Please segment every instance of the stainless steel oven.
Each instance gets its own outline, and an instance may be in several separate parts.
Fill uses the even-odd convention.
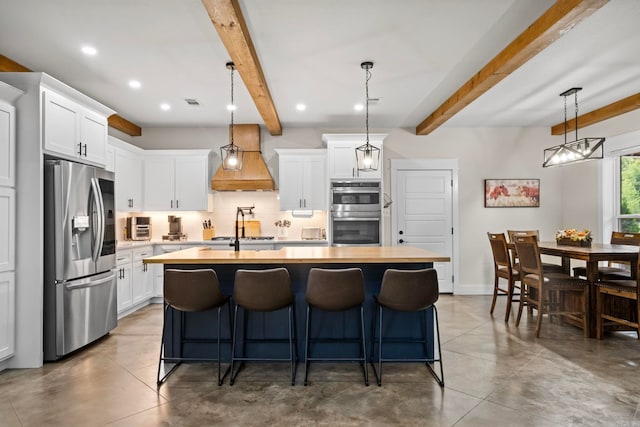
[[[333,212],[375,212],[379,213],[381,210],[381,188],[380,181],[332,181],[330,198],[331,202],[331,206],[330,210]]]
[[[331,246],[381,246],[381,231],[381,212],[331,212],[330,217],[330,224]]]

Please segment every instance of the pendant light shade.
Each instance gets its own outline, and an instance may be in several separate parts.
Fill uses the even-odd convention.
[[[227,69],[231,70],[231,103],[228,107],[231,113],[230,136],[230,144],[220,147],[222,162],[222,168],[226,170],[241,170],[242,167],[244,151],[234,144],[234,112],[235,108],[234,99],[234,73],[235,67],[233,62],[228,62],[226,65]]]
[[[590,160],[603,159],[604,155],[604,137],[588,138],[578,139],[578,107],[577,92],[583,88],[572,88],[559,95],[564,97],[564,143],[544,150],[544,156],[543,167],[550,167],[583,162]],[[575,100],[575,140],[567,143],[567,97],[574,94]]]
[[[365,111],[366,121],[365,119],[366,127],[366,141],[364,145],[359,146],[354,150],[356,151],[357,167],[359,171],[374,171],[378,170],[379,165],[380,149],[374,146],[369,143],[369,119],[368,110],[370,98],[369,99],[368,82],[371,77],[370,69],[373,68],[373,62],[361,62],[361,68],[365,70],[365,84],[366,98]]]

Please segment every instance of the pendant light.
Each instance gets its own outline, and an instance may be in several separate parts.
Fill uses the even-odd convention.
[[[234,112],[235,108],[234,99],[234,74],[235,66],[233,62],[227,62],[225,67],[231,71],[231,103],[228,107],[231,113],[230,136],[230,144],[221,147],[222,168],[226,170],[235,170],[237,171],[242,169],[243,154],[244,154],[243,150],[234,144]]]
[[[577,93],[583,88],[572,88],[559,95],[564,97],[564,143],[544,150],[544,158],[543,167],[550,167],[583,162],[588,160],[601,159],[604,157],[604,137],[578,139],[578,106]],[[575,102],[575,140],[567,143],[567,129],[568,125],[567,118],[567,97],[574,94]]]
[[[368,115],[369,99],[368,82],[371,77],[370,69],[373,68],[373,62],[366,61],[361,63],[361,68],[365,70],[365,80],[366,102],[365,106],[366,140],[365,144],[360,146],[355,149],[356,151],[357,167],[359,171],[373,171],[377,170],[379,165],[380,149],[374,146],[369,143],[369,113]]]

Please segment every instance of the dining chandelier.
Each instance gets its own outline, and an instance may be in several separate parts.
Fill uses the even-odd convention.
[[[564,143],[544,150],[544,158],[543,167],[550,167],[583,162],[588,160],[601,159],[604,157],[604,137],[586,138],[578,139],[578,106],[577,93],[583,88],[572,88],[559,95],[564,97]],[[567,118],[567,97],[574,94],[575,112],[575,140],[567,143],[567,129],[568,125]]]
[[[380,149],[374,146],[369,143],[369,115],[368,110],[370,98],[369,99],[368,82],[371,77],[370,69],[373,68],[373,62],[367,61],[361,63],[361,68],[365,70],[365,93],[366,91],[365,105],[366,141],[364,145],[359,146],[354,150],[356,151],[357,167],[359,171],[374,171],[378,169],[380,153]]]
[[[234,76],[235,66],[233,62],[227,62],[225,67],[231,71],[231,103],[228,107],[231,113],[230,136],[230,144],[220,147],[222,162],[222,168],[226,170],[234,170],[238,171],[242,169],[243,157],[244,151],[234,144],[234,112],[235,108],[234,99]]]

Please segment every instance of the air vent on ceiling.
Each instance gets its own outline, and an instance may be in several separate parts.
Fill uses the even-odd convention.
[[[199,106],[200,105],[197,99],[190,98],[186,98],[185,100],[188,105],[197,106]]]

